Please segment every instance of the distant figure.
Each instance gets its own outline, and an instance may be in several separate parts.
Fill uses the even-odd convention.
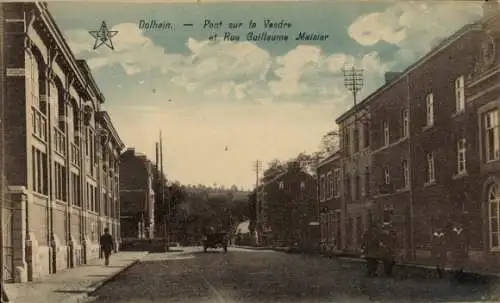
[[[395,263],[396,259],[396,254],[398,250],[398,241],[397,234],[395,230],[390,222],[384,222],[380,232],[381,242],[380,240],[382,252],[382,261],[384,265],[384,269],[386,276],[392,276]]]
[[[444,270],[446,265],[447,259],[447,236],[446,229],[442,228],[438,228],[433,232],[432,247],[432,254],[435,261],[436,271],[439,278],[442,278],[444,274]]]
[[[463,275],[464,264],[468,257],[468,241],[466,233],[464,227],[460,222],[456,222],[450,232],[450,237],[451,257],[453,273],[453,277],[456,282],[461,282]]]
[[[378,234],[378,229],[376,225],[372,224],[364,233],[362,238],[362,256],[366,260],[367,272],[368,277],[377,276],[378,263],[378,259],[380,258],[381,247],[380,246],[380,238]]]
[[[225,150],[226,151],[228,151],[228,147],[226,145]]]
[[[100,241],[101,251],[103,252],[105,259],[105,265],[108,266],[109,264],[109,258],[114,247],[114,242],[113,238],[109,232],[109,228],[105,228],[104,230],[104,234],[100,236]]]

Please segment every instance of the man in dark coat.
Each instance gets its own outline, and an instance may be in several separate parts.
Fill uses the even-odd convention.
[[[444,269],[446,265],[447,259],[447,253],[448,251],[446,245],[447,245],[446,241],[447,233],[445,228],[438,228],[433,232],[432,247],[432,253],[435,263],[436,267],[436,271],[439,278],[442,278],[444,274]]]
[[[455,222],[450,232],[450,238],[449,236],[451,255],[451,263],[453,271],[453,277],[456,282],[460,282],[462,278],[463,274],[464,265],[467,260],[468,256],[468,240],[465,228],[461,222]]]
[[[397,233],[390,222],[384,222],[380,232],[381,254],[381,259],[384,265],[384,269],[386,276],[392,276],[393,270],[395,264],[396,254],[398,251],[398,242]]]
[[[380,251],[381,249],[380,244],[380,238],[378,234],[378,229],[376,225],[372,224],[364,233],[362,239],[362,257],[366,260],[367,270],[367,276],[376,276],[377,271],[378,267],[378,260],[380,257]]]
[[[108,227],[104,229],[104,233],[100,238],[100,242],[101,250],[104,255],[105,259],[105,265],[108,266],[109,264],[109,259],[112,251],[114,247],[114,242],[113,238],[109,232],[109,231]]]

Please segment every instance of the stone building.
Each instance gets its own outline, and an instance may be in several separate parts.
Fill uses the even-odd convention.
[[[342,172],[340,162],[340,152],[336,152],[320,162],[317,168],[318,183],[319,187],[318,198],[319,204],[321,243],[321,247],[324,253],[334,253],[342,251],[342,227],[341,223],[342,213]]]
[[[12,280],[23,281],[30,280],[87,262],[91,259],[99,257],[98,237],[105,227],[109,227],[116,239],[119,239],[119,156],[124,146],[112,124],[109,115],[100,109],[105,100],[96,84],[85,61],[76,60],[44,3],[27,2],[23,3],[4,3],[0,5],[4,19],[0,18],[3,42],[0,47],[5,54],[5,65],[1,67],[5,77],[5,108],[6,142],[5,149],[7,177],[12,210],[12,219],[6,233],[10,241],[12,257],[7,265],[13,274]]]
[[[129,148],[121,155],[120,168],[122,175],[120,179],[121,215],[121,237],[129,239],[134,238],[138,239],[149,238],[153,238],[155,229],[155,194],[153,187],[155,181],[156,171],[155,167],[151,161],[143,154],[136,153],[135,149]]]
[[[477,22],[465,26],[437,45],[429,52],[401,73],[393,73],[383,86],[360,103],[360,107],[368,110],[370,115],[371,168],[372,216],[376,221],[391,220],[398,229],[401,248],[407,261],[425,263],[430,261],[432,232],[437,228],[449,226],[461,221],[465,226],[469,241],[467,267],[488,270],[500,267],[498,255],[500,248],[500,228],[498,223],[500,204],[499,182],[500,138],[499,110],[500,48],[500,11],[497,2],[485,2],[484,7],[484,17]]]

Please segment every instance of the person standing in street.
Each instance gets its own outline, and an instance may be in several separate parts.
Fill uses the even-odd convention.
[[[366,261],[367,271],[367,275],[370,277],[376,276],[378,268],[378,259],[380,256],[380,240],[378,234],[378,230],[377,225],[373,224],[364,232],[362,239],[362,249],[361,247],[362,256]]]
[[[104,233],[100,238],[100,242],[101,250],[104,255],[105,261],[105,265],[108,266],[109,264],[109,259],[112,251],[114,247],[114,242],[113,238],[109,232],[109,231],[108,227],[104,229]]]
[[[461,282],[463,274],[464,265],[468,257],[468,241],[466,231],[462,223],[460,222],[455,222],[450,233],[451,258],[453,270],[453,278],[455,282]]]
[[[446,265],[447,259],[446,236],[446,230],[443,228],[438,228],[433,232],[432,247],[432,254],[435,262],[437,275],[441,279],[444,274],[444,269]]]
[[[398,240],[396,231],[395,230],[390,222],[384,222],[381,231],[381,237],[382,259],[384,266],[384,271],[387,276],[392,276],[395,263],[395,259],[398,246],[397,244]]]

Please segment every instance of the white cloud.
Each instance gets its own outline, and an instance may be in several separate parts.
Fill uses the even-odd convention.
[[[402,59],[406,61],[411,61],[429,51],[438,40],[448,36],[465,24],[475,21],[482,15],[481,2],[438,1],[434,2],[412,2],[400,1],[383,11],[371,13],[357,18],[349,27],[348,32],[352,38],[362,45],[369,46],[383,41],[401,47],[397,59]]]
[[[269,161],[274,158],[288,159],[303,151],[316,151],[319,145],[321,136],[335,126],[335,119],[352,104],[352,97],[343,85],[342,68],[353,64],[364,69],[367,86],[361,91],[365,95],[378,86],[380,75],[391,67],[381,61],[375,52],[356,58],[344,53],[330,54],[324,53],[319,47],[300,45],[282,56],[274,58],[265,50],[249,42],[228,43],[213,43],[191,39],[186,42],[190,53],[186,55],[172,54],[162,47],[156,45],[132,24],[121,24],[112,28],[122,33],[114,37],[115,52],[100,47],[97,53],[93,52],[88,61],[94,72],[106,66],[120,65],[128,76],[142,75],[133,81],[148,79],[146,74],[154,69],[160,73],[146,83],[159,81],[169,87],[165,91],[177,102],[159,103],[156,97],[149,95],[140,96],[141,103],[133,108],[122,104],[109,104],[109,109],[116,127],[127,144],[145,152],[154,160],[154,143],[157,139],[157,130],[162,128],[165,138],[167,172],[181,181],[189,183],[250,185],[255,179],[250,166],[255,159]],[[72,49],[86,52],[87,38],[78,41],[81,30],[66,33],[74,39],[70,41]],[[245,100],[253,102],[233,102],[239,100]]]
[[[219,98],[238,100],[253,100],[271,98],[281,100],[287,99],[300,100],[313,98],[328,99],[334,98],[343,99],[342,85],[341,68],[354,63],[365,68],[367,77],[376,77],[387,68],[374,53],[357,59],[347,54],[324,54],[318,46],[300,45],[283,56],[274,58],[265,50],[250,42],[219,42],[199,41],[189,38],[186,44],[191,53],[187,55],[171,54],[162,47],[156,45],[138,29],[137,25],[130,23],[123,23],[112,28],[122,33],[114,37],[115,51],[100,47],[88,60],[90,67],[95,70],[112,65],[120,65],[127,75],[133,75],[157,69],[163,73],[170,84],[191,93],[197,93],[215,100]],[[72,48],[77,52],[86,52],[89,41],[83,30],[66,32]],[[269,75],[275,79],[268,81]]]

